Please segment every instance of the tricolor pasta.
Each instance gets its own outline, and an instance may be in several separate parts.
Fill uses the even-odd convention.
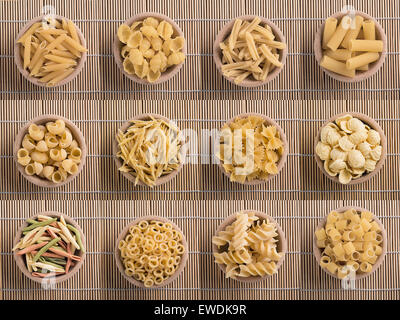
[[[265,180],[271,175],[278,175],[278,163],[284,152],[285,147],[278,131],[276,127],[268,124],[266,120],[259,116],[253,115],[242,118],[238,117],[233,121],[224,125],[220,131],[219,146],[219,150],[216,155],[221,162],[221,166],[230,176],[230,180],[242,183],[253,181],[255,179]]]
[[[212,242],[219,250],[214,252],[215,262],[226,266],[226,278],[245,278],[253,276],[260,276],[271,275],[277,272],[276,263],[282,259],[284,254],[282,252],[278,252],[279,238],[277,231],[276,225],[266,220],[260,218],[253,212],[239,212],[236,216],[236,220],[230,225],[213,237]]]
[[[351,208],[342,213],[334,211],[330,212],[327,218],[325,226],[316,230],[315,235],[316,245],[321,251],[320,266],[341,279],[352,275],[369,273],[383,251],[383,231],[378,223],[376,222],[372,213],[368,211],[361,211]]]
[[[79,144],[68,127],[62,119],[48,122],[43,125],[31,124],[22,140],[21,148],[17,151],[17,160],[19,164],[23,166],[26,174],[30,176],[37,176],[57,184],[66,180],[68,176],[77,174],[79,170],[79,165],[82,159],[82,151]]]
[[[320,62],[321,67],[333,72],[347,77],[354,78],[357,72],[367,71],[370,64],[378,60],[384,48],[384,44],[382,40],[376,40],[375,22],[371,20],[366,20],[361,16],[357,15],[353,18],[346,15],[341,20],[331,17],[326,20],[322,38],[323,57]]]
[[[356,179],[375,170],[377,163],[380,159],[383,151],[379,132],[371,128],[359,119],[349,114],[336,118],[334,123],[330,123],[321,129],[320,140],[317,144],[315,151],[317,155],[324,163],[324,169],[327,174],[333,177],[338,176],[340,183],[347,184]]]
[[[34,23],[17,42],[20,46],[21,50],[21,57],[24,70],[28,70],[31,77],[37,78],[39,82],[46,84],[48,86],[54,86],[66,78],[73,73],[79,63],[83,53],[88,51],[82,44],[75,26],[72,21],[63,19],[60,21],[56,19],[42,20],[44,21]]]
[[[141,79],[145,79],[151,83],[156,81],[160,78],[161,74],[171,67],[183,63],[186,55],[182,52],[185,45],[185,39],[180,36],[174,36],[175,32],[172,25],[168,22],[164,20],[160,21],[156,18],[152,17],[148,17],[142,21],[136,21],[130,26],[124,24],[120,25],[117,35],[119,40],[123,45],[121,49],[121,55],[123,59],[123,69],[129,74],[133,74]]]
[[[276,40],[272,28],[267,24],[261,24],[261,18],[255,17],[252,22],[236,19],[230,34],[224,41],[219,44],[222,51],[222,71],[225,76],[229,78],[234,78],[234,82],[238,84],[242,83],[245,79],[250,78],[257,81],[265,81],[268,75],[276,68],[282,68],[281,55],[281,51],[286,48],[286,44]]]
[[[123,240],[119,241],[118,248],[120,252],[120,257],[125,269],[125,273],[128,277],[132,277],[137,280],[143,282],[145,287],[151,287],[157,285],[161,285],[175,273],[181,264],[185,249],[182,233],[174,228],[171,223],[154,220],[149,221],[143,220],[137,224],[130,227],[128,233]]]

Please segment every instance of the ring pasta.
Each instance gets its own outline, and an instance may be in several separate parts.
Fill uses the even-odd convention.
[[[381,40],[376,40],[376,27],[374,21],[365,19],[357,14],[355,17],[345,16],[339,21],[331,17],[326,20],[323,32],[322,40],[323,56],[319,63],[322,68],[346,77],[353,78],[360,72],[368,71],[370,64],[378,61],[384,49],[384,42]]]
[[[374,219],[372,213],[367,211],[360,211],[352,208],[342,213],[334,211],[330,212],[327,218],[325,226],[316,230],[315,235],[316,245],[321,251],[320,266],[341,279],[358,274],[369,273],[383,251],[382,243],[383,239],[382,234],[383,231],[378,223]]]
[[[79,62],[83,53],[88,51],[81,43],[74,24],[69,20],[62,19],[62,23],[56,20],[44,20],[33,25],[17,42],[20,46],[22,54],[22,61],[23,69],[28,71],[30,76],[37,78],[48,86],[54,86],[72,74]]]
[[[182,64],[186,58],[183,52],[185,44],[185,39],[180,36],[174,36],[174,30],[172,25],[168,22],[164,20],[160,21],[153,17],[149,17],[141,21],[136,21],[130,26],[124,24],[120,25],[117,35],[120,42],[123,44],[120,53],[123,59],[123,69],[129,74],[134,74],[141,79],[145,79],[151,83],[157,81],[163,72],[176,65]]]
[[[67,128],[63,120],[59,119],[53,122],[49,122],[44,125],[30,124],[27,134],[23,138],[21,146],[16,155],[18,163],[24,167],[25,173],[31,176],[35,175],[41,178],[51,181],[56,184],[65,181],[69,175],[74,175],[78,173],[78,167],[81,161],[82,153],[79,145],[72,135],[71,131]]]
[[[253,276],[260,276],[271,275],[277,272],[276,264],[282,259],[284,254],[278,251],[279,239],[276,226],[267,220],[261,219],[252,212],[241,212],[236,215],[235,221],[230,225],[213,237],[212,242],[219,250],[214,253],[215,263],[225,265],[227,278],[247,278]]]
[[[180,265],[185,249],[182,232],[176,231],[170,223],[152,220],[153,221],[142,221],[135,225],[130,227],[128,233],[123,240],[118,243],[118,249],[120,253],[120,257],[125,269],[125,273],[128,277],[132,277],[137,280],[143,282],[145,287],[152,287],[156,285],[161,285],[177,271]]]
[[[282,68],[283,64],[280,60],[281,56],[281,51],[286,48],[286,44],[275,40],[275,36],[272,31],[270,25],[261,25],[261,19],[257,16],[250,22],[236,19],[230,34],[224,41],[219,44],[222,52],[222,65],[221,69],[223,74],[227,77],[233,77],[236,84],[241,84],[246,78],[251,78],[257,81],[265,81],[268,75],[276,68]]]

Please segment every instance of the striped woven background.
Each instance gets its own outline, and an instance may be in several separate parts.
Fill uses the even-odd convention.
[[[51,201],[3,201],[0,208],[1,218],[1,269],[2,287],[0,292],[4,299],[191,299],[393,299],[399,299],[399,220],[400,201],[249,201]],[[312,253],[312,235],[318,221],[330,211],[344,205],[355,205],[367,208],[380,217],[388,233],[388,253],[383,263],[377,271],[366,279],[357,282],[354,290],[342,290],[339,281],[325,274],[319,267]],[[58,210],[75,218],[85,233],[87,240],[87,258],[79,273],[65,283],[50,291],[41,289],[39,285],[26,279],[18,269],[10,251],[15,232],[24,219],[41,210]],[[279,273],[261,283],[249,285],[226,279],[218,267],[214,264],[211,252],[211,238],[218,226],[225,217],[241,209],[254,209],[266,212],[276,219],[286,234],[288,245],[288,252]],[[142,290],[130,285],[119,273],[114,260],[113,253],[116,238],[123,227],[136,217],[150,214],[168,217],[179,225],[187,237],[189,246],[189,256],[188,263],[184,271],[174,283],[163,289]]]
[[[333,1],[293,0],[289,6],[287,1],[233,0],[209,0],[201,1],[173,0],[154,0],[142,1],[120,0],[111,1],[95,0],[78,1],[74,0],[1,0],[0,5],[0,59],[1,63],[0,92],[4,99],[163,99],[264,99],[398,99],[400,87],[398,73],[392,72],[399,69],[400,4],[397,0],[379,1],[360,0],[356,1],[345,0]],[[71,83],[60,88],[46,89],[36,88],[25,80],[18,72],[13,60],[13,46],[16,35],[27,21],[41,14],[45,4],[53,6],[56,13],[74,20],[83,32],[88,43],[89,55],[86,65],[80,75]],[[326,77],[317,64],[313,55],[313,39],[317,29],[326,17],[340,10],[347,4],[376,17],[388,35],[388,56],[382,69],[372,78],[364,82],[356,84],[342,84]],[[253,14],[265,16],[277,24],[286,36],[289,53],[286,65],[279,77],[266,86],[254,89],[244,89],[233,85],[224,80],[217,72],[212,57],[212,46],[218,31],[231,19],[244,14]],[[136,85],[124,77],[117,67],[112,54],[112,41],[119,25],[133,15],[148,11],[154,11],[166,14],[177,22],[186,35],[189,53],[185,65],[177,76],[167,83],[155,86]]]

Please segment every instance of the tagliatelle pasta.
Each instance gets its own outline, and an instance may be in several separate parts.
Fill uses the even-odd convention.
[[[77,174],[79,170],[79,165],[82,159],[82,150],[72,134],[71,130],[67,128],[65,122],[61,119],[49,122],[43,125],[31,124],[22,141],[22,144],[16,155],[18,163],[23,166],[26,174],[30,176],[37,176],[57,184],[66,180],[68,176]]]
[[[162,284],[176,272],[182,260],[183,255],[185,252],[185,247],[183,243],[183,235],[169,223],[154,220],[148,221],[143,220],[136,225],[131,226],[128,233],[123,240],[119,242],[118,247],[120,254],[121,260],[124,266],[126,275],[144,283],[144,286],[149,287]]]
[[[241,212],[236,215],[236,220],[230,225],[213,237],[212,242],[218,249],[218,252],[214,252],[215,262],[226,266],[226,278],[245,278],[253,276],[258,276],[271,275],[276,273],[276,263],[283,258],[283,253],[278,251],[279,239],[276,226],[268,221],[260,218],[253,212]]]
[[[320,140],[317,144],[315,151],[317,155],[324,163],[324,170],[331,176],[339,176],[339,182],[343,184],[348,184],[351,180],[356,179],[375,170],[377,162],[380,160],[383,150],[381,144],[381,138],[379,132],[371,128],[359,119],[348,114],[336,119],[334,123],[330,123],[321,129]]]
[[[383,251],[383,231],[379,225],[374,219],[372,213],[367,211],[360,211],[352,208],[342,213],[334,211],[329,213],[325,226],[315,231],[315,235],[317,247],[321,249],[322,253],[320,261],[320,266],[341,279],[350,276],[358,274],[369,273]]]
[[[174,36],[174,30],[172,25],[168,22],[164,20],[160,21],[153,17],[149,17],[141,21],[136,21],[130,26],[123,24],[119,27],[117,35],[119,40],[123,43],[121,50],[121,55],[124,60],[123,65],[124,70],[129,74],[134,74],[141,79],[145,79],[151,83],[156,81],[160,78],[161,74],[171,67],[183,63],[186,55],[182,52],[185,45],[185,39],[180,36]]]
[[[30,76],[38,78],[39,82],[44,83],[48,86],[54,86],[66,78],[73,73],[79,62],[83,53],[87,52],[87,49],[82,45],[77,33],[76,28],[72,21],[63,19],[61,21],[48,19],[33,24],[17,42],[20,46],[21,50],[21,57],[24,70],[28,70]]]
[[[266,180],[270,175],[276,175],[278,172],[278,163],[284,152],[284,146],[278,131],[276,127],[270,125],[260,116],[253,115],[242,118],[237,118],[229,124],[225,124],[220,131],[219,150],[216,155],[222,163],[221,164],[226,173],[230,174],[230,180],[242,183],[256,179]]]
[[[268,75],[276,68],[281,68],[283,65],[280,60],[281,56],[281,51],[286,48],[286,44],[275,40],[275,36],[271,28],[268,24],[262,25],[260,17],[256,17],[250,22],[236,19],[230,34],[224,41],[219,44],[222,51],[222,72],[227,77],[233,77],[236,84],[239,84],[249,77],[258,81],[265,81]]]
[[[175,125],[162,119],[156,119],[151,117],[147,120],[133,120],[131,125],[125,132],[119,131],[117,137],[118,146],[119,150],[116,156],[122,159],[123,163],[119,170],[130,174],[135,177],[135,185],[140,181],[149,186],[154,186],[159,178],[169,174],[178,169],[183,160],[182,154],[183,150],[182,145],[182,139],[180,131]]]

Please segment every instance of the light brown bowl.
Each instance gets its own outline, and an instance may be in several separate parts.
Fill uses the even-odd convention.
[[[57,115],[46,114],[46,115],[39,116],[33,119],[20,129],[15,139],[13,147],[13,156],[18,170],[21,174],[25,178],[30,182],[40,187],[53,188],[59,187],[69,183],[79,175],[83,168],[85,164],[87,153],[87,148],[85,140],[81,132],[77,126],[68,119]],[[79,164],[77,173],[73,175],[68,175],[67,179],[60,183],[55,183],[53,182],[35,175],[30,176],[25,173],[24,166],[18,163],[17,155],[18,151],[22,146],[22,142],[24,137],[28,132],[28,127],[32,124],[42,125],[48,122],[58,120],[56,119],[60,119],[64,121],[66,125],[71,131],[73,138],[77,141],[82,152],[81,162]]]
[[[182,161],[179,166],[176,170],[167,175],[162,176],[155,181],[155,186],[159,186],[168,182],[175,178],[182,169],[185,161],[186,152],[186,148],[182,144]],[[171,120],[163,116],[156,114],[149,113],[147,114],[141,114],[134,117],[129,120],[122,125],[118,130],[124,132],[132,125],[131,121],[136,120],[147,120],[151,117],[157,119],[161,119],[169,123],[171,122]],[[118,170],[123,165],[123,161],[120,158],[116,156],[119,151],[118,143],[115,136],[113,140],[113,149],[114,159]],[[127,172],[121,172],[122,175],[131,182],[135,183],[136,179],[133,175]],[[144,183],[138,179],[137,185],[149,187]]]
[[[250,116],[257,116],[263,118],[268,124],[276,127],[280,137],[283,143],[284,148],[284,152],[280,158],[277,165],[278,169],[278,174],[274,175],[269,175],[267,179],[263,180],[259,179],[255,179],[251,181],[246,181],[243,183],[235,181],[235,183],[239,183],[245,185],[257,185],[265,183],[270,180],[274,177],[277,176],[287,161],[287,157],[289,149],[287,139],[285,134],[282,128],[272,119],[262,114],[256,113],[243,113],[227,121],[226,123],[229,124],[238,118],[246,118]],[[230,174],[226,172],[222,165],[222,161],[218,159],[218,168],[222,171],[224,175],[230,178]]]
[[[124,228],[118,237],[115,247],[114,251],[114,255],[118,269],[123,277],[129,282],[140,288],[145,288],[144,283],[126,275],[124,266],[121,260],[120,249],[119,251],[118,245],[121,240],[125,239],[125,238],[129,231],[129,228],[136,225],[142,221],[150,221],[154,220],[159,221],[166,223],[170,223],[174,228],[182,234],[182,243],[185,249],[185,251],[182,256],[180,264],[173,275],[159,285],[155,285],[150,288],[157,288],[166,286],[176,280],[183,271],[186,265],[188,258],[188,246],[185,235],[179,227],[175,224],[169,220],[163,217],[153,216],[145,216],[136,219]]]
[[[165,82],[169,80],[177,74],[183,66],[184,62],[178,65],[171,66],[164,72],[162,72],[160,78],[154,82],[150,82],[144,79],[140,78],[134,74],[130,74],[125,71],[123,65],[123,60],[121,56],[121,50],[123,46],[123,43],[119,41],[117,34],[116,34],[114,39],[113,46],[113,51],[114,57],[118,67],[124,75],[133,81],[140,84],[151,85],[159,84]],[[124,22],[124,23],[130,27],[133,22],[143,20],[149,17],[153,17],[159,20],[164,20],[172,25],[174,32],[172,37],[180,36],[185,38],[185,44],[182,51],[187,57],[187,42],[183,32],[180,28],[172,19],[165,15],[159,13],[153,12],[146,12],[134,16]]]
[[[280,58],[280,62],[284,65],[280,68],[275,68],[272,72],[268,74],[267,78],[263,81],[256,80],[251,77],[249,77],[243,81],[239,84],[236,84],[233,77],[227,77],[223,74],[222,69],[222,51],[220,47],[220,43],[224,41],[230,34],[232,30],[235,20],[240,19],[246,21],[251,21],[258,16],[254,15],[248,15],[244,16],[241,16],[234,19],[229,22],[221,29],[216,38],[214,42],[213,51],[213,59],[217,69],[225,79],[238,86],[245,87],[256,87],[264,85],[276,78],[283,68],[286,61],[287,53],[288,51],[287,46],[284,50],[279,50]],[[276,40],[281,42],[286,43],[285,37],[279,28],[271,21],[263,17],[258,17],[261,19],[261,23],[266,24],[270,26],[273,32],[276,37]]]
[[[73,80],[82,70],[86,60],[87,56],[86,52],[82,53],[81,57],[78,61],[78,63],[75,67],[74,71],[67,77],[55,85],[50,87],[45,83],[40,82],[39,79],[32,76],[30,76],[29,72],[23,68],[23,60],[20,52],[22,45],[17,42],[23,35],[34,23],[42,21],[44,15],[42,15],[33,19],[26,24],[19,33],[15,41],[14,46],[14,60],[20,73],[30,82],[38,86],[52,88],[61,86],[66,84]],[[75,25],[77,33],[82,45],[86,48],[86,41],[80,29]],[[60,21],[64,18],[64,19],[68,19],[62,16],[56,15],[55,14],[54,18]]]
[[[356,273],[355,281],[356,280],[362,279],[370,275],[377,270],[382,263],[384,259],[387,252],[387,234],[385,229],[383,225],[379,219],[374,215],[373,218],[378,224],[382,231],[383,242],[382,243],[382,253],[379,257],[376,262],[372,267],[372,271],[368,273]],[[322,254],[322,250],[317,245],[317,240],[314,231],[313,240],[313,253],[319,265]],[[342,213],[349,209],[353,208],[360,212],[363,211],[370,211],[360,207],[348,206],[337,209],[332,211],[336,211]],[[318,230],[322,228],[326,225],[327,216],[323,219],[322,219],[315,230]],[[326,273],[335,278],[339,280],[338,276],[330,272],[326,268],[322,268]]]
[[[340,75],[321,67],[324,72],[329,76],[334,79],[342,82],[353,83],[362,81],[374,75],[380,69],[384,62],[387,52],[387,38],[385,33],[383,29],[379,23],[372,17],[367,14],[360,11],[355,11],[355,15],[360,15],[365,19],[374,21],[376,30],[376,40],[383,40],[383,51],[380,56],[379,60],[369,64],[369,71],[356,71],[356,76],[352,78]],[[319,28],[316,34],[314,42],[314,51],[315,57],[319,65],[323,56],[322,41],[325,21]],[[332,18],[336,18],[339,20],[348,13],[338,12],[331,16]]]
[[[369,117],[361,113],[353,112],[346,112],[344,113],[338,114],[332,117],[328,120],[321,126],[315,139],[314,146],[314,157],[320,170],[321,170],[323,174],[331,180],[344,186],[349,185],[354,185],[363,183],[369,180],[373,177],[380,171],[384,164],[387,157],[387,139],[382,129],[376,121]],[[375,170],[357,179],[353,179],[347,184],[340,184],[338,176],[333,177],[328,174],[325,170],[323,161],[319,158],[315,151],[317,145],[320,140],[321,131],[323,127],[330,123],[335,121],[338,118],[343,116],[349,114],[357,118],[363,122],[368,125],[379,133],[381,139],[382,153],[380,160],[377,162]]]
[[[237,213],[242,212],[247,213],[254,212],[256,216],[260,217],[263,221],[267,219],[270,223],[272,223],[276,226],[279,240],[277,247],[277,251],[283,253],[283,257],[275,264],[277,272],[283,263],[287,249],[287,244],[284,232],[276,221],[271,217],[262,212],[257,211],[253,210],[241,210],[226,218],[219,226],[215,233],[215,235],[224,230],[236,220]],[[242,277],[238,277],[233,279],[241,282],[248,283],[258,282],[266,279],[270,277],[268,274],[263,276],[251,276],[246,278]],[[224,251],[223,248],[218,248],[214,243],[212,246],[213,253],[220,253]],[[226,266],[222,264],[218,264],[218,266],[225,274],[226,270]]]
[[[44,215],[58,218],[62,216],[64,217],[65,221],[73,226],[79,231],[81,235],[81,239],[84,246],[86,249],[86,243],[85,236],[82,230],[78,224],[71,218],[61,213],[53,211],[47,211],[38,213],[29,219],[36,219],[38,215]],[[61,275],[53,277],[55,283],[60,283],[65,281],[69,279],[75,275],[79,270],[83,264],[86,256],[86,254],[79,250],[79,255],[81,258],[81,260],[77,262],[75,266],[71,268],[68,274]],[[48,281],[48,279],[35,277],[28,271],[24,258],[21,256],[17,255],[15,251],[14,251],[13,255],[18,267],[26,277],[37,283],[42,283],[42,281]],[[18,230],[14,239],[13,247],[19,242],[22,236],[23,229],[29,225],[25,222]]]

